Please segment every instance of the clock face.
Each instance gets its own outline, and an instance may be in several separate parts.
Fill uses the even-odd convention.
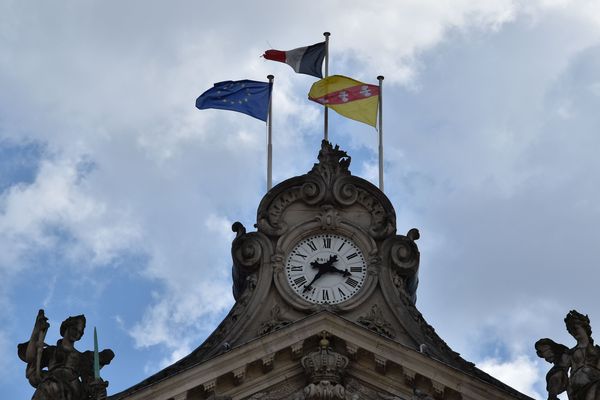
[[[285,265],[287,280],[293,291],[308,302],[320,304],[336,304],[348,300],[360,290],[366,277],[366,263],[360,248],[350,239],[337,234],[324,233],[313,235],[297,243],[289,254]]]

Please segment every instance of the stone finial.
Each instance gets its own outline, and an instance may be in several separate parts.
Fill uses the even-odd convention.
[[[320,175],[323,180],[326,184],[331,185],[338,176],[350,175],[349,166],[351,162],[351,157],[344,151],[340,149],[338,144],[334,148],[331,143],[325,140],[323,140],[318,156],[319,162],[315,164],[309,174],[315,174]]]

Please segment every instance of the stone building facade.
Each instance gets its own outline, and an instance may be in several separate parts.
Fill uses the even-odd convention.
[[[415,307],[419,267],[418,230],[412,228],[404,235],[397,233],[394,208],[383,192],[369,182],[349,173],[350,157],[343,151],[324,141],[316,163],[309,173],[283,181],[267,193],[258,207],[256,231],[249,232],[239,222],[233,225],[236,236],[232,244],[234,307],[204,343],[183,359],[128,389],[109,398],[116,400],[287,399],[307,400],[328,399],[406,400],[413,399],[458,400],[497,400],[530,398],[480,370],[450,349]]]

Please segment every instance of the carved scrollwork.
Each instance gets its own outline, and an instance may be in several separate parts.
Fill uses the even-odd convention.
[[[258,233],[255,232],[247,234],[244,226],[239,222],[235,222],[232,226],[232,230],[237,233],[232,243],[232,253],[233,265],[232,269],[233,283],[233,292],[235,300],[239,300],[245,290],[248,286],[248,277],[258,269],[260,261],[263,256],[263,247]]]
[[[232,255],[235,263],[243,267],[248,271],[252,271],[258,264],[262,255],[262,247],[259,241],[253,233],[247,234],[244,226],[239,222],[235,222],[232,226],[232,230],[237,233],[232,245]]]
[[[391,266],[392,280],[395,287],[399,290],[401,297],[406,297],[411,304],[416,304],[416,293],[418,285],[418,273],[420,254],[417,246],[415,242],[419,237],[419,231],[413,227],[406,235],[398,235],[389,239],[384,243],[382,252],[384,259],[387,258],[388,262],[387,264]]]
[[[415,274],[418,268],[420,255],[415,241],[419,236],[418,230],[413,227],[406,236],[398,235],[394,241],[391,248],[390,253],[393,266],[398,273],[403,276],[407,276]]]
[[[335,180],[333,184],[332,190],[333,198],[340,204],[344,206],[349,206],[353,204],[357,201],[358,197],[358,190],[354,183],[352,183],[352,178],[349,176],[343,176]]]
[[[324,181],[315,177],[308,176],[306,181],[301,187],[301,191],[302,199],[306,204],[313,205],[318,204],[323,201],[327,191],[326,185]]]
[[[375,240],[381,240],[395,233],[395,214],[392,206],[386,196],[368,181],[351,175],[348,168],[351,158],[337,146],[332,146],[328,141],[323,141],[318,157],[318,161],[307,174],[289,179],[274,187],[262,200],[258,210],[257,225],[258,231],[270,236],[282,236],[297,222],[293,217],[288,218],[287,212],[296,203],[314,207],[304,211],[312,211],[317,215],[319,206],[336,206],[341,209],[357,205],[362,208],[361,213],[366,212],[370,214],[370,221],[363,221],[364,227]]]

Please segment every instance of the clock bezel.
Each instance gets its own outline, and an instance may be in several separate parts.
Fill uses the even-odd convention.
[[[276,249],[276,255],[274,259],[275,279],[275,285],[278,291],[285,301],[296,309],[304,311],[312,311],[321,309],[334,308],[338,310],[350,310],[362,303],[373,291],[376,285],[379,265],[377,256],[377,247],[373,239],[361,229],[348,223],[342,223],[334,229],[323,229],[322,225],[314,222],[310,222],[295,227],[288,233],[280,237]],[[339,235],[352,241],[361,251],[366,265],[366,274],[361,288],[350,298],[342,302],[334,304],[328,303],[321,304],[308,301],[301,297],[291,286],[287,278],[286,265],[288,254],[302,241],[317,234],[326,234]]]
[[[359,246],[351,239],[338,233],[326,232],[313,233],[297,242],[292,251],[287,254],[284,265],[287,281],[294,292],[305,300],[312,304],[335,305],[348,301],[352,298],[361,290],[367,275],[367,260]],[[333,256],[336,261],[330,264],[337,271],[331,271],[322,275],[314,281],[310,280],[318,273],[316,268],[310,265],[316,261],[326,268]],[[294,272],[294,268],[300,268],[303,270]],[[308,284],[313,290],[305,290]],[[329,246],[324,248],[327,238]],[[304,259],[299,258],[300,254]]]

